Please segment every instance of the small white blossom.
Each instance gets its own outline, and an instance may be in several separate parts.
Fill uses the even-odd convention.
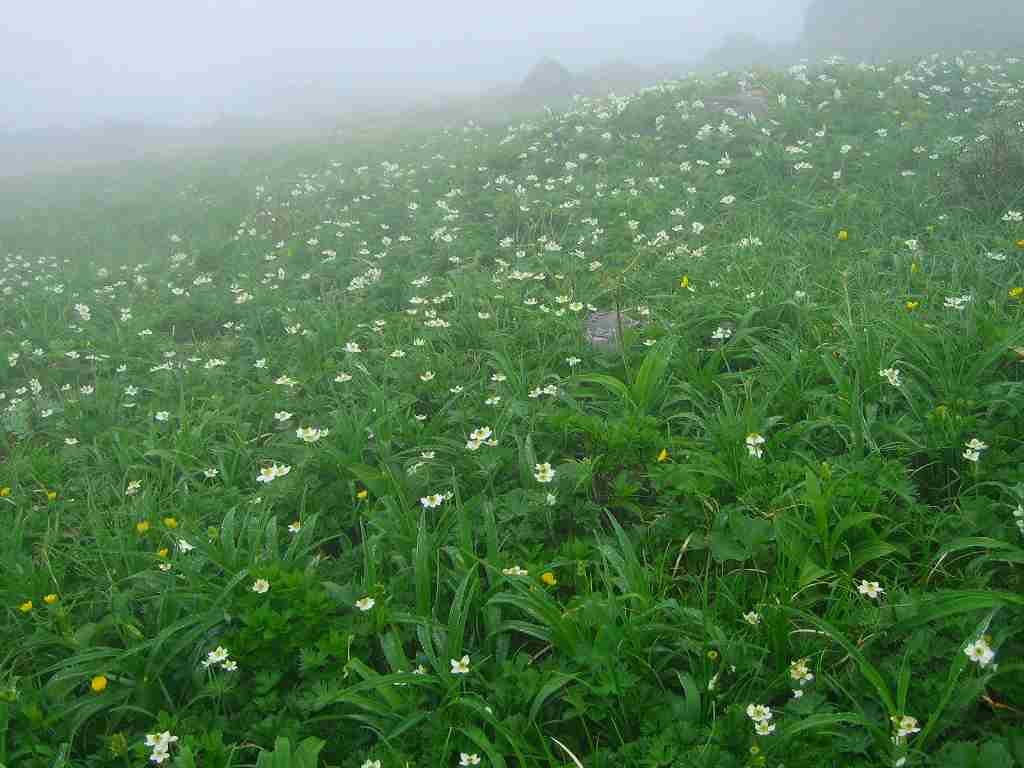
[[[976,663],[983,668],[987,666],[991,663],[995,656],[994,652],[984,637],[980,637],[965,647],[964,652],[971,661]]]
[[[858,592],[872,599],[878,599],[886,591],[881,587],[877,581],[872,581],[862,580],[858,586]]]
[[[375,600],[371,597],[368,596],[356,601],[355,606],[358,609],[363,612],[369,612],[375,605]]]
[[[534,468],[534,476],[537,481],[543,483],[549,483],[553,481],[557,472],[551,467],[550,463],[546,462],[540,464],[536,464]]]

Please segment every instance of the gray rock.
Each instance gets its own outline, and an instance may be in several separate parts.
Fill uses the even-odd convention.
[[[626,314],[611,310],[594,312],[587,316],[585,324],[585,332],[587,340],[594,348],[612,351],[620,348],[619,331],[620,323],[623,331],[641,325],[641,321]]]
[[[718,112],[723,112],[729,108],[733,108],[741,117],[751,113],[759,117],[768,113],[769,105],[767,97],[753,93],[742,93],[732,96],[715,97],[704,100],[706,108]]]

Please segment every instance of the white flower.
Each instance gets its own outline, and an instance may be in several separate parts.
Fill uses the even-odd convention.
[[[337,383],[343,383],[351,381],[352,377],[350,373],[344,372],[340,372],[335,376],[334,381]]]
[[[314,443],[325,437],[329,434],[329,430],[325,428],[324,429],[313,427],[301,427],[296,430],[296,436],[303,441],[307,443]]]
[[[428,382],[434,379],[435,375],[432,371],[426,371],[419,376],[421,381]]]
[[[976,663],[983,668],[987,666],[994,658],[995,654],[984,637],[980,637],[965,647],[964,652],[971,661]]]
[[[358,343],[352,342],[347,342],[344,349],[347,353],[358,353],[362,352],[362,350]]]
[[[445,498],[442,494],[432,494],[420,498],[421,506],[426,509],[430,509],[438,507],[444,502]]]
[[[1002,218],[1003,221],[1010,222],[1020,222],[1024,221],[1024,212],[1012,210],[1009,210]]]
[[[895,743],[901,744],[905,741],[906,737],[920,731],[917,719],[911,716],[903,715],[905,716],[893,716],[891,719],[896,729],[896,733],[893,739]]]
[[[281,422],[285,422],[291,419],[293,415],[292,413],[285,411],[279,411],[274,413],[274,417],[277,421]]]
[[[858,592],[872,599],[878,599],[886,591],[881,587],[877,581],[872,581],[862,580],[858,586]]]
[[[548,492],[546,495],[545,501],[548,506],[555,506],[557,502],[557,496],[553,493]]]
[[[760,459],[763,455],[763,450],[761,446],[765,443],[765,438],[758,433],[754,432],[749,434],[745,439],[745,444],[747,448],[749,456]]]
[[[265,579],[257,579],[253,584],[251,588],[252,591],[258,594],[265,594],[270,588],[270,583]]]
[[[553,481],[557,472],[551,467],[550,463],[546,462],[540,464],[536,464],[534,468],[534,476],[537,481],[543,483],[549,483]]]
[[[471,451],[477,451],[483,443],[492,446],[497,444],[497,441],[492,438],[493,433],[490,427],[485,426],[476,429],[470,433],[466,448]]]
[[[756,626],[760,624],[762,620],[762,618],[760,614],[754,611],[751,611],[743,614],[743,618],[749,625]]]
[[[814,676],[809,670],[807,659],[799,659],[792,662],[790,666],[790,675],[793,680],[800,683],[801,687],[813,681]]]
[[[528,576],[528,571],[516,565],[513,566],[509,567],[502,570],[503,575],[510,576]]]
[[[288,532],[293,534],[298,533],[301,529],[302,525],[301,521],[296,520],[288,525],[287,528]]]
[[[257,477],[257,482],[269,483],[280,477],[287,475],[290,471],[291,467],[287,465],[277,465],[276,463],[269,467],[264,467],[260,469],[260,473]]]
[[[749,718],[755,722],[765,722],[771,720],[773,716],[771,709],[766,705],[754,704],[752,703],[747,706],[746,713]]]
[[[982,452],[990,446],[976,438],[972,438],[971,440],[965,443],[965,450],[962,455],[966,460],[973,462],[978,462]]]
[[[765,720],[755,722],[755,733],[759,735],[766,736],[774,732],[776,727],[775,724]]]
[[[364,612],[370,611],[375,605],[375,600],[371,597],[367,596],[355,602],[355,607]]]
[[[719,326],[712,335],[712,339],[717,340],[723,341],[729,339],[732,335],[732,330],[721,326]]]
[[[207,668],[213,665],[222,663],[228,660],[229,656],[229,651],[222,646],[218,646],[215,650],[208,652],[207,657],[202,663],[202,666]]]
[[[155,420],[162,422],[166,422],[170,416],[169,412],[165,411],[159,411],[154,416]]]
[[[451,659],[450,662],[452,674],[468,674],[470,670],[470,658],[468,655],[464,655],[461,659]]]
[[[381,768],[381,760],[371,760],[367,759],[361,766],[361,768]]]
[[[899,369],[891,368],[888,368],[879,370],[879,376],[887,379],[888,383],[892,386],[898,388],[901,386],[900,373]]]
[[[204,476],[209,479],[216,478],[219,474],[219,470],[215,468],[208,468],[203,471]]]
[[[467,766],[475,766],[480,764],[481,760],[480,756],[475,753],[470,754],[462,752],[464,753],[460,753],[460,760],[459,765],[464,767]]]
[[[178,737],[171,735],[169,731],[157,734],[147,734],[145,738],[145,746],[152,748],[152,753],[149,761],[159,764],[163,763],[169,756],[169,750],[171,745],[178,741]]]

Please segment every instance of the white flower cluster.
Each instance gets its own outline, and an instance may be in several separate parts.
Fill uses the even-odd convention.
[[[493,433],[492,428],[486,426],[475,429],[471,432],[465,448],[471,451],[476,451],[484,444],[492,447],[497,445],[497,439],[492,437]]]
[[[169,756],[170,745],[178,741],[178,737],[173,735],[168,731],[156,734],[147,734],[145,738],[145,746],[149,747],[153,750],[150,756],[150,761],[157,764],[163,763]]]
[[[769,735],[774,732],[776,725],[771,722],[773,715],[770,707],[766,705],[756,704],[748,704],[746,711],[748,716],[754,723],[755,734],[764,736]]]
[[[215,650],[209,651],[206,658],[202,663],[203,668],[208,668],[215,665],[219,666],[226,671],[236,671],[238,667],[236,662],[229,658],[229,651],[222,646],[218,646]]]
[[[260,474],[256,477],[257,482],[265,483],[269,483],[280,477],[287,475],[290,471],[291,467],[287,465],[278,465],[275,463],[268,467],[264,467],[260,469]]]
[[[362,290],[379,281],[382,275],[382,271],[379,268],[371,267],[362,274],[351,279],[346,291],[353,292]]]
[[[895,368],[887,368],[879,370],[879,376],[886,379],[890,385],[898,389],[902,384],[900,377],[900,370]]]
[[[965,443],[965,449],[962,455],[966,460],[976,463],[980,460],[981,453],[990,446],[976,438],[973,438]]]

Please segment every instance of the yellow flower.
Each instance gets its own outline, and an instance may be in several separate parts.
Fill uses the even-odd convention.
[[[684,288],[689,288],[689,280],[688,275],[684,275],[680,282],[680,287],[686,289]]]
[[[96,693],[100,693],[104,691],[108,684],[108,678],[103,675],[97,675],[92,678],[90,684],[91,690]]]
[[[717,660],[719,656],[718,652],[713,649],[707,652],[707,658],[713,662]]]
[[[32,600],[28,600],[18,606],[19,610],[23,613],[27,613],[31,612],[34,606]]]
[[[44,596],[43,600],[47,605],[51,605],[55,604],[58,600],[58,595],[54,593],[51,593]]]
[[[843,229],[838,231],[837,239],[840,241],[847,241],[849,238],[849,234],[847,230]]]
[[[1009,297],[1015,299],[1020,299],[1024,294],[1024,287],[1017,286],[1010,289],[1008,293]]]
[[[158,550],[157,553],[158,557],[162,558],[166,558],[169,552],[168,548],[164,547]]]
[[[557,580],[555,576],[552,572],[549,571],[542,574],[541,579],[546,585],[550,586],[554,586],[557,584]]]
[[[0,497],[6,498],[10,496],[12,491],[10,487],[2,487],[0,490]]]
[[[362,489],[356,493],[357,499],[362,500],[366,500],[368,497],[368,492],[366,489]]]
[[[916,274],[919,270],[920,268],[918,263],[914,261],[911,265],[911,273],[912,273]]]
[[[1021,240],[1016,241],[1016,246],[1020,248],[1024,248],[1024,239],[1019,239]]]
[[[915,301],[908,301],[904,304],[907,311],[912,311],[916,310],[919,306],[919,302]]]
[[[48,491],[46,494],[48,501],[52,502],[56,500],[57,496],[57,492],[55,491]]]
[[[666,462],[669,458],[669,454],[666,448],[663,448],[659,453],[656,460],[660,463]]]
[[[141,521],[136,524],[136,530],[140,535],[144,535],[148,531],[150,527],[150,523],[147,521]]]
[[[172,517],[165,517],[163,520],[163,524],[170,529],[177,529],[178,525],[176,518]]]

